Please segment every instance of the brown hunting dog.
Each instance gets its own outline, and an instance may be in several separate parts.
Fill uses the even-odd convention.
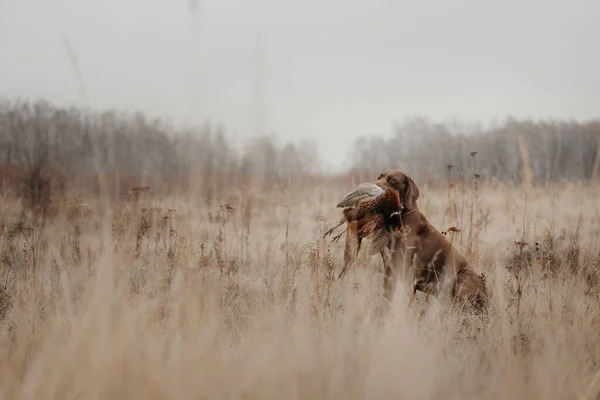
[[[375,184],[385,190],[393,189],[398,191],[402,205],[401,218],[402,232],[390,232],[392,240],[388,241],[386,247],[380,252],[384,265],[384,297],[390,302],[394,295],[398,278],[406,284],[411,283],[410,294],[410,304],[414,299],[417,290],[436,296],[449,298],[458,304],[474,306],[476,310],[482,311],[488,307],[488,296],[484,275],[478,272],[472,264],[447,240],[443,234],[433,227],[422,213],[418,210],[417,201],[419,197],[419,190],[412,178],[397,170],[389,170],[379,175]],[[344,267],[339,276],[342,277],[348,265],[356,259],[358,248],[352,257],[345,257]],[[357,226],[350,221],[347,226],[347,241],[356,236],[352,230]]]

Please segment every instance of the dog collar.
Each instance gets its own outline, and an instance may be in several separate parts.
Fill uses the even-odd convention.
[[[401,212],[401,216],[405,216],[417,210],[418,208],[419,207],[415,207],[414,209],[406,211],[406,206],[405,208],[403,204],[402,207]]]

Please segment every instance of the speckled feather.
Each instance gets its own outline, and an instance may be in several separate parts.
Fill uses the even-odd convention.
[[[369,218],[359,230],[359,236],[360,236],[371,241],[370,256],[378,253],[385,247],[389,240],[389,233],[385,226],[383,215],[379,214],[375,214],[370,218]]]
[[[351,192],[347,193],[341,201],[337,205],[338,208],[355,207],[362,201],[368,199],[375,198],[380,195],[384,193],[383,189],[377,185],[372,183],[361,183],[357,189]]]

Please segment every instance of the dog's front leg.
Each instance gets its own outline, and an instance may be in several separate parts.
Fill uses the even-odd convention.
[[[381,255],[383,263],[384,271],[383,287],[384,291],[384,298],[389,305],[394,295],[397,281],[397,277],[395,273],[396,268],[396,264],[400,261],[397,256],[400,244],[398,236],[391,232],[390,240],[387,244],[381,251]]]
[[[429,272],[426,265],[418,254],[413,247],[413,252],[409,252],[413,256],[410,258],[411,262],[409,268],[413,277],[412,285],[410,286],[409,299],[408,306],[411,307],[415,300],[417,291],[421,291],[425,292],[425,287],[427,283],[428,279]]]
[[[403,252],[397,249],[392,248],[394,252],[391,256],[384,260],[384,297],[388,303],[392,303],[391,302],[395,294],[398,281],[398,271],[404,271],[406,267],[404,257],[400,254]]]

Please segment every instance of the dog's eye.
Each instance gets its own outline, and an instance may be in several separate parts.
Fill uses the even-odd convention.
[[[393,183],[397,182],[396,181],[396,179],[394,177],[390,176],[388,178],[388,182]]]

